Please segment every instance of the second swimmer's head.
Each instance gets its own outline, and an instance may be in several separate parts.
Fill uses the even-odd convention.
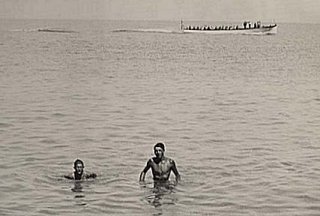
[[[82,175],[84,167],[84,162],[82,160],[78,159],[76,159],[74,163],[74,168],[77,174]]]

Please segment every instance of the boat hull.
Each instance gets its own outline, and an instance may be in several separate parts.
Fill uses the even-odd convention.
[[[277,25],[272,25],[274,26],[264,26],[260,28],[241,29],[215,30],[189,30],[187,29],[181,31],[184,33],[189,33],[194,34],[192,33],[201,34],[236,34],[255,35],[272,35],[277,34]]]

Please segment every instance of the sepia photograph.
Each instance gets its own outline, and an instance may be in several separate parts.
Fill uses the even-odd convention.
[[[298,215],[311,216],[320,215],[320,105],[320,0],[81,0],[0,0],[0,216],[37,216],[52,215],[75,216],[135,215],[140,216],[185,216],[189,215],[246,216],[287,216]]]

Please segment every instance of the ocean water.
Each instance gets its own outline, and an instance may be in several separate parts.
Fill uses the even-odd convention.
[[[273,36],[223,35],[193,35],[169,33],[179,29],[179,22],[14,20],[0,20],[0,215],[26,215],[30,216],[51,215],[295,215],[320,215],[320,26],[315,24],[279,24],[278,34]],[[146,162],[153,154],[153,145],[161,141],[166,144],[166,156],[174,159],[183,180],[175,187],[154,187],[150,171],[147,176],[145,184],[139,184],[138,177]],[[84,159],[86,171],[98,173],[97,180],[76,183],[61,176],[72,172],[73,161],[77,158]],[[117,29],[138,29],[160,29],[164,32],[112,32]],[[74,31],[69,33],[36,31],[47,28]]]

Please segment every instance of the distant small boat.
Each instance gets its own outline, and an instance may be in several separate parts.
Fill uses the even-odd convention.
[[[229,25],[211,26],[207,25],[201,26],[184,26],[183,22],[181,19],[180,29],[182,33],[191,33],[212,34],[239,34],[260,35],[272,35],[277,34],[277,28],[278,28],[277,24],[263,25],[262,26],[260,21],[252,24],[250,21],[247,21],[243,22],[243,26],[233,25]]]

